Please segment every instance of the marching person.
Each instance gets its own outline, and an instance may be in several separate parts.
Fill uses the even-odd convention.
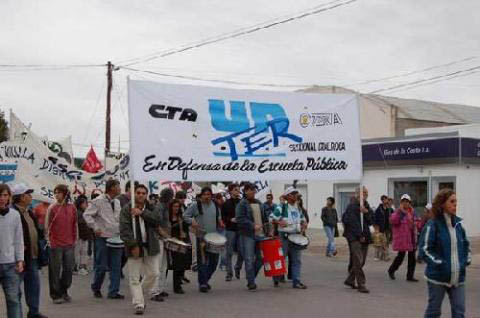
[[[119,221],[121,209],[121,205],[119,200],[115,199],[120,193],[120,184],[118,180],[111,179],[106,182],[105,193],[94,199],[83,215],[85,221],[95,234],[94,249],[94,273],[91,288],[95,298],[102,298],[101,289],[104,281],[108,266],[110,266],[110,283],[108,291],[108,299],[124,299],[125,297],[119,293],[120,289],[122,255],[123,251],[123,243],[120,238],[119,225]]]
[[[374,224],[378,230],[380,234],[379,236],[381,237],[385,236],[384,243],[382,246],[379,246],[379,249],[381,249],[383,257],[380,260],[389,261],[389,244],[392,236],[391,231],[392,233],[390,222],[390,218],[392,211],[389,206],[389,201],[387,195],[382,195],[380,204],[375,211],[374,218]]]
[[[218,265],[219,258],[219,254],[212,253],[205,250],[204,246],[203,237],[209,233],[217,233],[220,229],[224,227],[221,217],[219,209],[213,201],[212,203],[212,191],[210,187],[205,187],[201,189],[200,200],[190,205],[185,212],[184,219],[195,230],[197,239],[197,255],[199,291],[206,294],[211,288],[209,281],[213,275]]]
[[[21,217],[19,213],[9,206],[11,195],[11,191],[8,185],[4,184],[0,184],[0,281],[5,297],[5,301],[7,309],[7,318],[22,318],[21,290],[20,292],[21,278],[20,274],[24,271],[24,253],[25,251]]]
[[[288,239],[289,234],[298,234],[303,232],[307,229],[307,224],[304,216],[298,208],[296,204],[298,192],[294,187],[289,187],[284,194],[287,203],[277,206],[277,207],[273,214],[270,215],[270,220],[274,223],[278,224],[278,229],[281,240],[284,255],[289,255],[289,261],[292,265],[292,278],[293,288],[300,289],[305,289],[308,287],[301,282],[301,258],[302,250],[297,247],[292,243]],[[281,281],[281,277],[274,277],[274,286],[278,286],[278,283]]]
[[[89,228],[83,216],[88,206],[88,202],[86,196],[79,196],[75,202],[75,206],[77,210],[77,217],[79,238],[75,248],[75,254],[76,263],[78,266],[78,273],[81,275],[88,275],[87,261],[88,257],[88,242],[94,240],[94,235],[93,230]]]
[[[162,301],[170,295],[166,292],[167,286],[167,276],[168,266],[167,251],[163,240],[170,237],[169,205],[174,197],[174,191],[170,188],[163,188],[160,193],[159,203],[154,207],[154,211],[159,214],[160,223],[159,224],[158,231],[160,235],[159,240],[160,251],[159,258],[160,265],[159,272],[160,274],[151,292],[154,296],[156,301]]]
[[[169,269],[173,270],[173,289],[175,294],[186,294],[181,285],[184,278],[185,270],[188,270],[191,266],[191,252],[184,253],[172,251],[168,251],[169,259]],[[174,199],[169,204],[169,214],[171,237],[175,238],[185,243],[189,244],[188,225],[184,222],[182,214],[181,203],[179,200]]]
[[[153,211],[147,203],[148,188],[144,185],[140,184],[135,187],[135,208],[132,209],[130,205],[127,205],[122,209],[120,217],[120,237],[125,244],[125,248],[128,259],[127,265],[128,271],[129,285],[132,297],[132,301],[136,315],[143,315],[145,310],[145,302],[143,289],[150,291],[155,283],[158,280],[160,264],[160,249],[157,228],[160,221],[158,213]],[[156,301],[156,295],[152,295],[152,300]]]
[[[450,189],[443,189],[434,198],[432,210],[433,218],[426,225],[422,233],[419,245],[419,252],[420,256],[427,264],[425,271],[428,287],[428,305],[424,317],[427,318],[435,318],[441,316],[441,308],[445,294],[448,294],[450,301],[452,318],[465,318],[465,293],[466,267],[470,265],[471,261],[471,255],[470,246],[462,220],[457,215],[457,200],[455,192]]]
[[[269,234],[268,229],[268,216],[266,215],[261,202],[255,198],[256,188],[254,184],[246,183],[243,188],[244,194],[244,198],[237,204],[235,218],[238,225],[238,236],[241,253],[245,261],[245,268],[248,290],[255,290],[257,287],[255,279],[263,263],[261,253],[257,241],[265,237]]]
[[[350,252],[350,258],[348,270],[349,271],[349,275],[345,281],[344,284],[363,293],[369,293],[369,291],[366,287],[366,280],[363,268],[365,264],[368,252],[368,246],[372,241],[369,226],[373,224],[373,213],[367,201],[368,195],[368,191],[366,187],[362,187],[363,195],[363,205],[360,204],[360,188],[357,188],[355,196],[352,201],[348,206],[342,218],[342,220],[344,227],[344,237],[347,239]]]
[[[226,268],[227,270],[226,281],[231,281],[235,272],[235,278],[240,279],[240,272],[242,267],[243,259],[242,255],[238,248],[239,242],[239,235],[237,225],[235,218],[237,204],[240,202],[240,188],[238,184],[233,183],[228,186],[228,191],[230,195],[230,199],[226,200],[221,210],[222,218],[225,225],[227,242],[226,251]],[[235,250],[238,252],[235,266],[232,269],[232,260]]]
[[[332,257],[337,255],[335,243],[335,233],[338,221],[338,216],[337,211],[334,207],[335,203],[335,200],[332,196],[327,198],[326,206],[322,210],[321,217],[323,224],[324,228],[328,241],[326,252],[326,257]]]
[[[393,250],[399,252],[388,270],[388,274],[391,279],[395,281],[395,273],[403,262],[406,253],[408,253],[408,258],[407,281],[412,282],[418,282],[418,280],[414,278],[414,274],[416,265],[417,231],[417,225],[418,221],[415,215],[415,213],[411,205],[411,197],[407,194],[401,195],[400,206],[390,217],[390,222],[392,226],[393,238]]]
[[[77,228],[78,230],[76,208],[71,202],[70,192],[67,185],[61,184],[54,187],[54,194],[57,201],[48,208],[45,224],[46,235],[48,239],[50,247],[49,264],[49,279],[50,295],[54,304],[60,304],[64,302],[71,302],[71,298],[68,293],[68,289],[71,287],[73,271],[75,260],[74,255],[74,251],[77,238]]]
[[[225,199],[223,189],[218,192],[213,194],[214,200],[214,202],[219,209],[221,211],[225,202]],[[219,260],[220,264],[219,267],[221,271],[226,271],[227,268],[226,263],[226,249],[224,249],[220,254]],[[224,236],[226,236],[225,229],[221,229],[219,233]]]
[[[273,213],[277,206],[273,201],[274,198],[272,193],[270,193],[266,195],[266,200],[263,204],[263,210],[264,210],[266,215],[269,216]]]
[[[29,207],[32,201],[32,197],[33,189],[29,189],[25,184],[20,183],[12,186],[13,198],[13,206],[20,214],[22,226],[25,250],[24,255],[25,264],[23,274],[24,284],[25,300],[29,310],[27,318],[47,318],[47,316],[39,312],[40,305],[40,278],[39,273],[40,265],[38,261],[39,255],[39,242],[43,237],[43,231],[40,230],[37,220],[32,211]]]
[[[180,212],[183,218],[184,213],[186,209],[187,208],[185,203],[187,198],[187,194],[185,191],[181,190],[175,193],[175,199],[179,201],[181,205],[181,210]],[[190,230],[190,226],[185,221],[184,223],[187,229],[188,240],[191,245],[192,243],[192,249],[190,254],[191,260],[191,268],[193,265],[193,258],[194,254],[193,247]],[[185,273],[184,271],[184,275],[182,278],[182,283],[190,283],[190,280],[186,278]]]

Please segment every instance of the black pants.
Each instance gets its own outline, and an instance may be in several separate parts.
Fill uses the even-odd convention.
[[[408,252],[408,264],[407,275],[407,279],[411,279],[414,278],[414,274],[416,265],[416,250],[415,250]],[[391,273],[395,273],[401,265],[402,264],[405,257],[406,252],[398,252],[398,253],[389,269],[390,274]]]
[[[182,278],[184,277],[185,271],[186,270],[174,270],[173,273],[173,288],[175,292],[181,290],[182,288]]]

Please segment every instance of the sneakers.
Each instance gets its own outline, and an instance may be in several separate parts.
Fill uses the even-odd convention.
[[[413,278],[407,278],[407,281],[410,282],[417,282],[420,280]]]
[[[52,300],[53,304],[63,304],[64,302],[65,301],[61,298],[57,298],[59,299],[54,299]]]
[[[112,295],[108,295],[108,299],[122,300],[125,299],[125,296],[117,293],[118,294]]]
[[[274,283],[274,287],[277,288],[279,287],[279,282],[275,280]]]
[[[235,275],[236,279],[240,279],[240,269],[235,269]]]
[[[295,284],[294,283],[293,288],[298,289],[307,289],[307,286],[300,282],[299,282]]]
[[[212,289],[211,285],[207,283],[206,285],[208,290],[211,290]]]
[[[136,308],[135,306],[134,314],[137,315],[144,315],[144,311],[145,311],[144,307],[138,306]]]
[[[228,282],[231,282],[232,280],[232,276],[226,276],[225,280]]]
[[[208,293],[208,289],[209,290],[207,286],[208,285],[202,285],[199,287],[199,291],[202,293]]]
[[[81,268],[78,272],[79,275],[86,276],[89,274],[88,270],[84,269],[86,268]]]
[[[357,289],[358,287],[354,284],[356,283],[352,283],[350,282],[346,281],[345,280],[344,285],[351,287],[353,289]]]
[[[156,296],[152,296],[150,299],[150,300],[158,302],[163,302],[164,300],[162,296],[160,295],[154,295]]]
[[[160,296],[165,298],[169,296],[170,295],[166,292],[162,292],[159,294]]]
[[[94,291],[94,294],[93,294],[95,298],[103,298],[103,296],[101,292],[102,291]]]
[[[247,287],[249,291],[253,291],[257,289],[257,285],[254,283],[250,284],[248,284]]]
[[[370,291],[364,286],[359,286],[358,288],[358,292],[363,293],[369,293]]]
[[[72,299],[66,292],[62,297],[65,302],[71,302]]]

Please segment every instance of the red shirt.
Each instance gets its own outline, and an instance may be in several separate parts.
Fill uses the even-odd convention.
[[[49,209],[47,218],[48,220],[48,226],[47,228],[49,241],[52,248],[65,247],[70,247],[75,245],[77,237],[77,218],[76,209],[73,204],[62,205],[56,204],[52,204]]]
[[[40,225],[44,225],[47,211],[49,206],[49,203],[43,202],[38,203],[33,210],[35,217],[36,215],[37,220]]]

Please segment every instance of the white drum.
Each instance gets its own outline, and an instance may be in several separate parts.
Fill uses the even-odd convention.
[[[166,249],[171,251],[180,253],[185,254],[190,250],[191,250],[191,244],[186,243],[178,239],[174,238],[168,238],[164,240],[164,245]]]
[[[289,242],[296,248],[301,249],[306,249],[310,243],[309,238],[301,234],[290,234],[288,237]]]
[[[220,254],[225,248],[226,243],[227,241],[226,237],[218,233],[209,233],[204,236],[204,240],[206,244],[206,251],[210,252],[211,253]]]

